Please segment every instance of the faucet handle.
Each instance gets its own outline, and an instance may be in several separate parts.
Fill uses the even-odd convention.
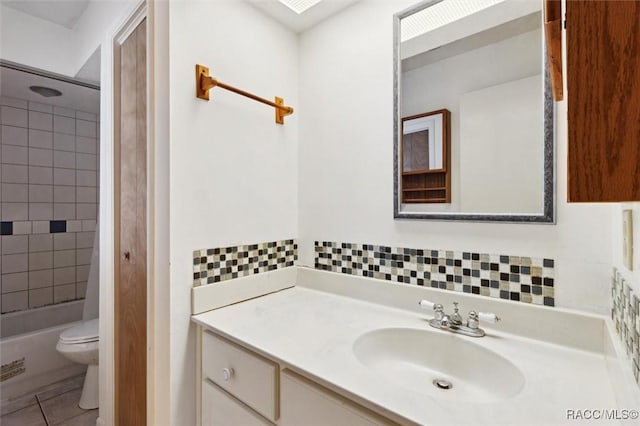
[[[434,318],[438,321],[440,321],[444,316],[444,309],[443,305],[426,300],[422,299],[418,303],[419,306],[425,309],[433,309],[434,313]]]
[[[431,309],[435,310],[435,309],[437,305],[436,303],[423,299],[424,300],[420,300],[418,303],[419,306],[425,309]]]
[[[478,319],[481,321],[491,323],[495,323],[501,320],[495,313],[487,312],[478,312]]]

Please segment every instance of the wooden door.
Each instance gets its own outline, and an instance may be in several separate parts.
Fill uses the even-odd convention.
[[[570,202],[603,202],[640,201],[640,1],[623,1],[595,0],[589,1],[569,0],[566,5],[568,128],[568,192]]]
[[[116,425],[137,426],[146,425],[146,341],[147,319],[147,193],[146,76],[146,21],[142,21],[120,46],[120,111],[119,142],[116,153],[117,171],[116,197],[117,201],[116,218],[117,222],[116,255],[119,260],[117,264],[115,294],[115,415]]]

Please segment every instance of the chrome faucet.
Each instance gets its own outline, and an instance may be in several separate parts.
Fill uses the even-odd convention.
[[[473,310],[469,312],[467,321],[465,325],[459,311],[458,302],[453,302],[454,306],[454,311],[450,316],[445,313],[443,305],[434,303],[426,300],[422,300],[417,304],[426,309],[433,309],[434,318],[428,322],[432,327],[472,337],[484,337],[485,331],[479,325],[480,321],[492,323],[500,321],[500,319],[496,314],[492,313],[477,312]]]

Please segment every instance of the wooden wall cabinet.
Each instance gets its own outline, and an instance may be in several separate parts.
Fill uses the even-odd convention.
[[[586,1],[566,0],[567,90],[568,108],[568,202],[611,202],[640,201],[640,1],[590,0]]]

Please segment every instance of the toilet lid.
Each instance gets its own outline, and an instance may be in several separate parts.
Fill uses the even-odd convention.
[[[98,319],[94,319],[85,321],[62,332],[60,336],[60,341],[64,343],[74,344],[79,343],[85,343],[98,341],[99,321]]]

